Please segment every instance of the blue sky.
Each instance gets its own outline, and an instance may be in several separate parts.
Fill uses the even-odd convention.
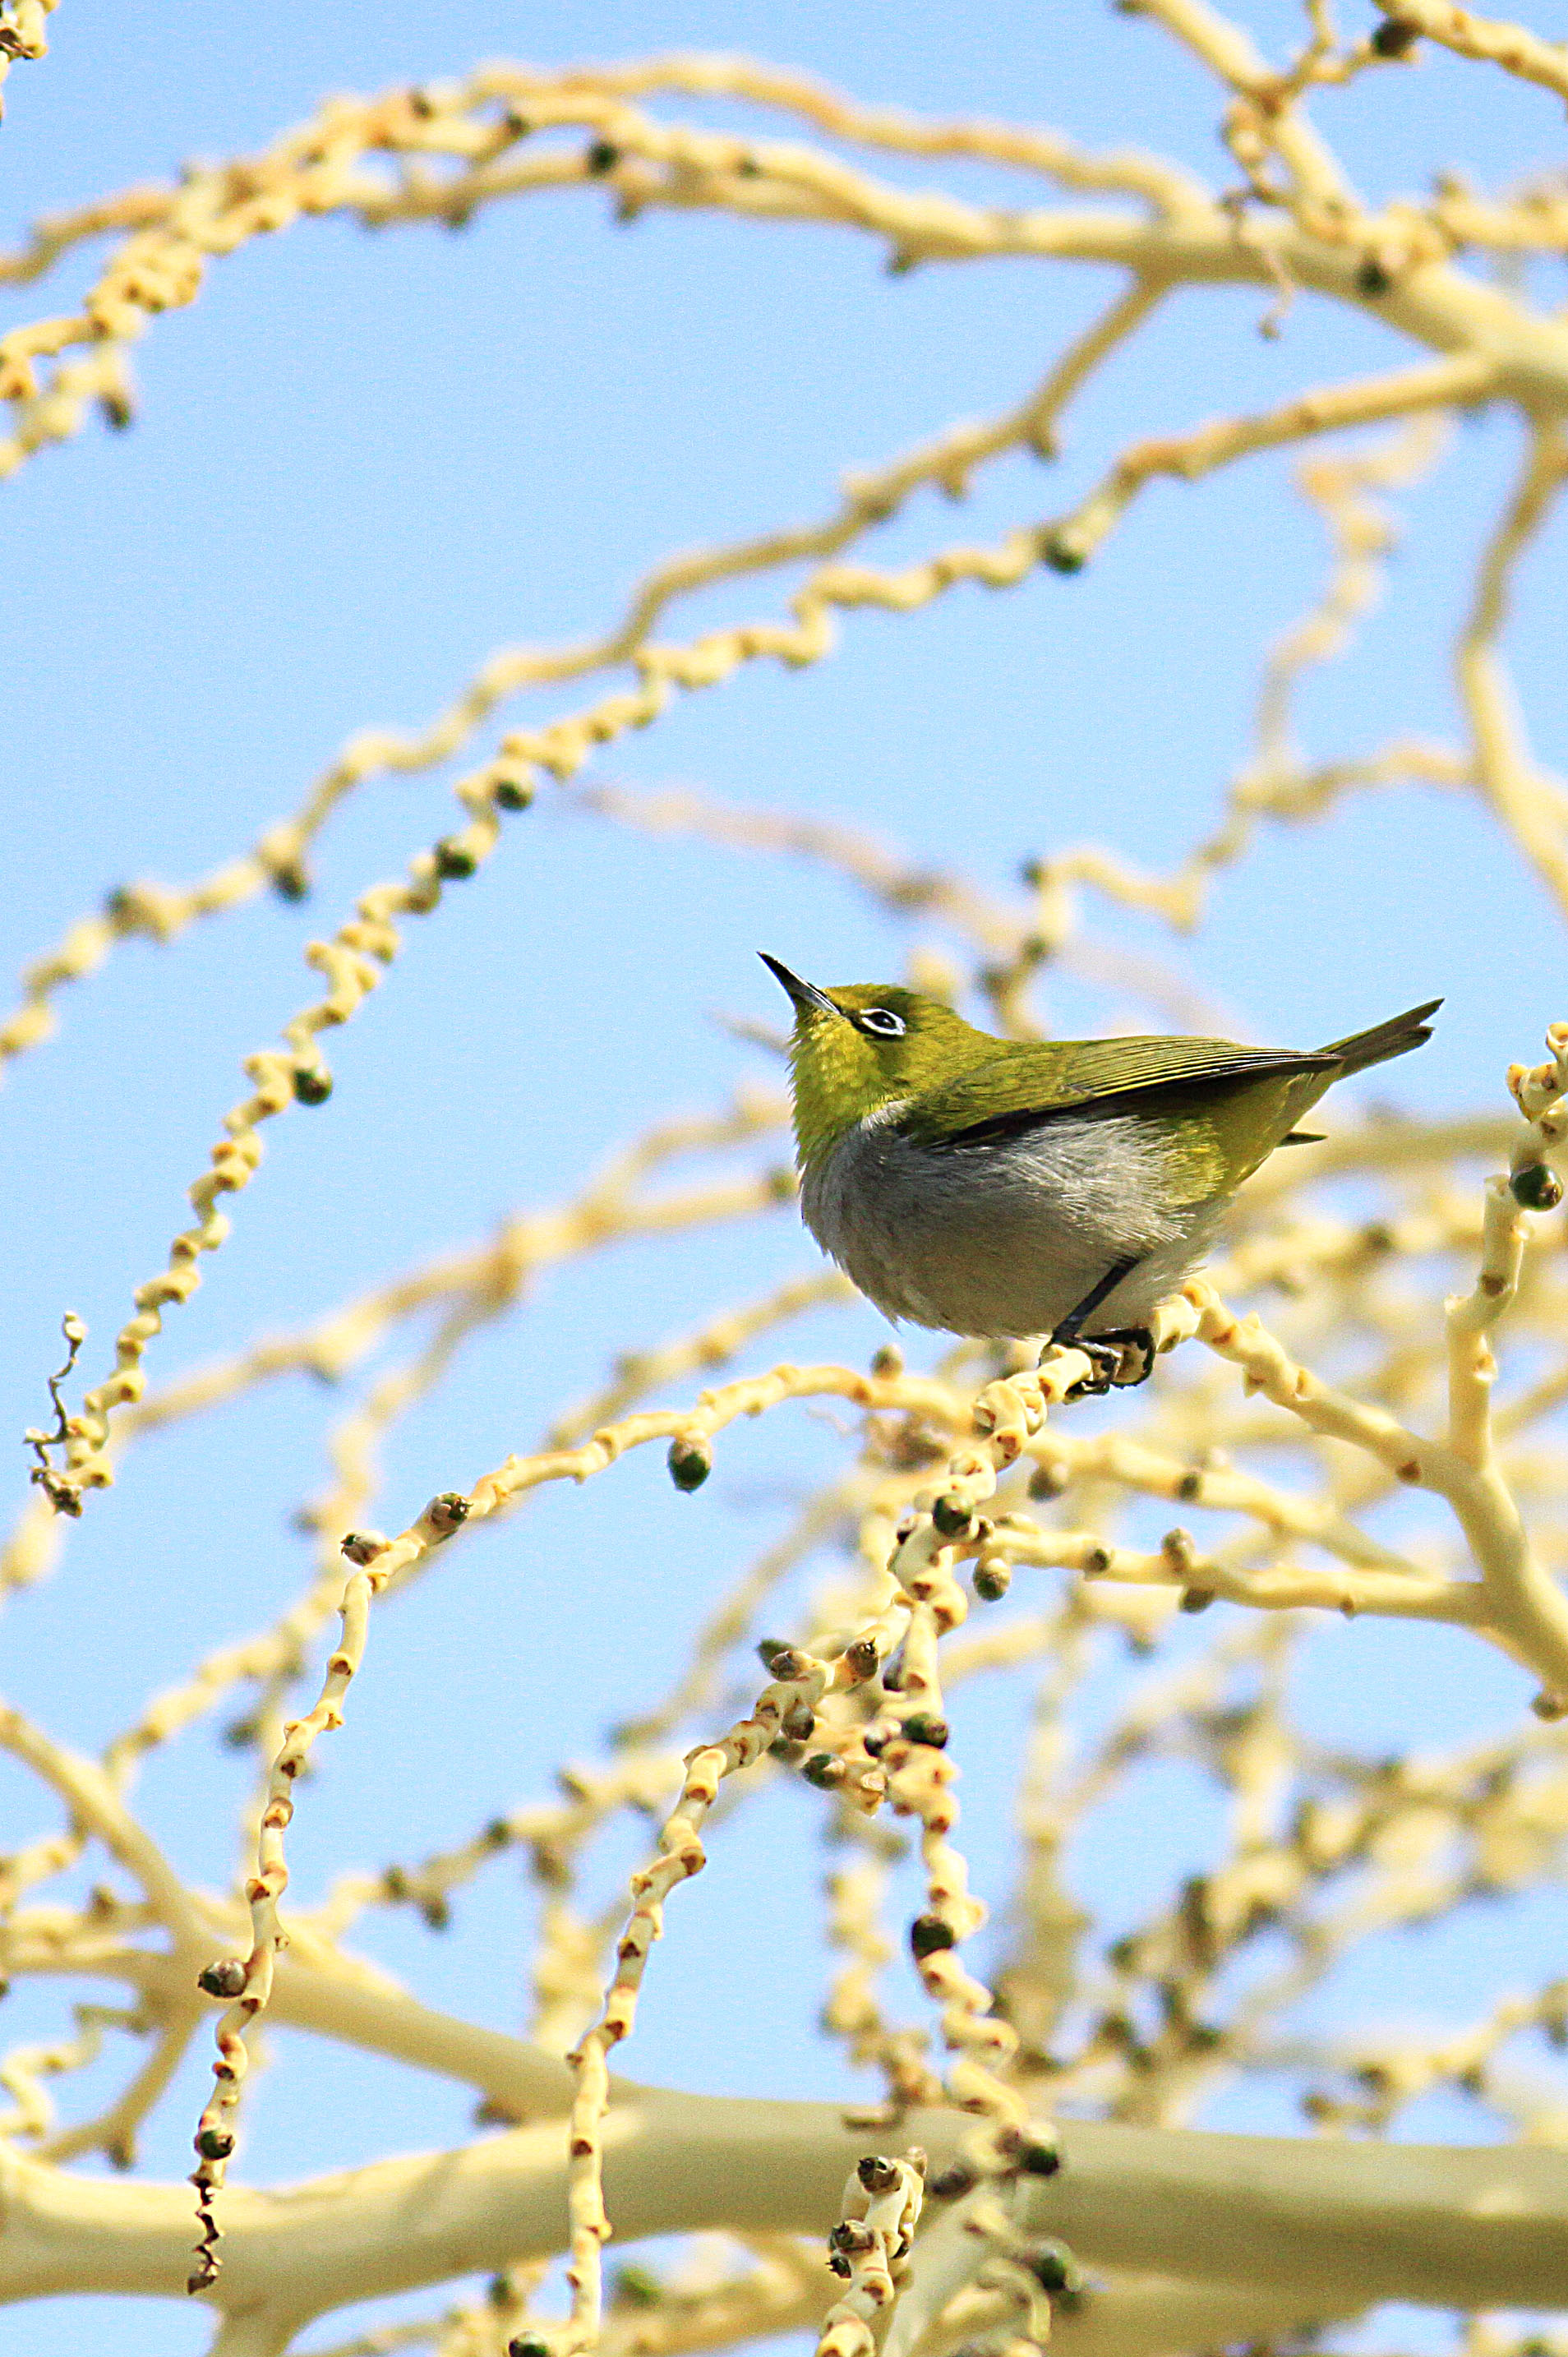
[[[250,842],[360,726],[423,724],[496,645],[601,629],[641,570],[672,550],[825,511],[841,472],[1015,399],[1113,289],[1109,275],[1005,263],[891,277],[856,235],[673,214],[616,229],[599,193],[572,193],[486,211],[464,233],[307,223],[216,265],[198,306],[156,320],[135,357],[141,410],[129,435],[90,429],[5,484],[3,810],[12,853],[0,907],[6,972],[130,876],[188,879]],[[450,893],[333,1052],[331,1103],[276,1123],[228,1245],[156,1348],[166,1373],[334,1301],[521,1206],[559,1200],[614,1145],[668,1111],[710,1106],[759,1061],[711,1017],[779,1018],[758,946],[831,983],[897,972],[908,936],[844,884],[798,866],[618,832],[545,795],[474,882]],[[1203,830],[1243,749],[1260,655],[1316,591],[1322,540],[1275,457],[1193,488],[1157,484],[1085,576],[953,596],[914,618],[851,617],[834,659],[800,676],[756,669],[607,754],[597,776],[845,820],[1008,889],[1023,858],[1090,837],[1157,866]],[[335,0],[273,24],[226,1],[62,0],[47,62],[12,70],[0,148],[3,233],[102,191],[265,143],[328,92],[450,74],[496,54],[542,62],[679,47],[747,48],[917,109],[1045,121],[1093,144],[1149,143],[1219,176],[1211,90],[1158,30],[1082,0],[1040,10],[698,5],[381,7]],[[576,1501],[555,1500],[392,1610],[295,1846],[302,1882],[341,1864],[450,1839],[647,1698],[760,1527],[754,1500],[781,1463],[748,1438],[702,1512],[639,1464],[585,1529]],[[300,949],[450,823],[444,775],[374,781],[331,825],[305,908],[258,902],[159,952],[135,942],[62,1003],[62,1037],[14,1071],[0,1123],[0,1178],[21,1245],[6,1271],[0,1397],[7,1431],[36,1420],[62,1308],[89,1319],[91,1365],[166,1247],[246,1055],[313,994]],[[1169,960],[1249,1038],[1310,1045],[1438,992],[1449,1001],[1434,1045],[1386,1079],[1389,1099],[1429,1110],[1497,1103],[1501,1071],[1563,1008],[1560,925],[1513,851],[1458,798],[1407,791],[1263,839],[1187,944],[1116,915],[1105,935]],[[320,1480],[318,1400],[278,1394],[192,1443],[151,1444],[73,1536],[67,1572],[13,1612],[7,1682],[73,1742],[101,1744],[148,1688],[287,1596],[303,1563],[282,1517]],[[598,1378],[613,1350],[673,1332],[811,1259],[790,1215],[662,1252],[607,1255],[490,1336],[394,1451],[384,1521],[397,1527],[434,1489],[465,1485]],[[1095,382],[1053,470],[1008,461],[962,511],[921,500],[870,552],[893,558],[1067,509],[1127,439],[1407,357],[1379,327],[1301,303],[1277,342],[1259,339],[1255,294],[1188,295]],[[1409,511],[1387,598],[1353,660],[1311,684],[1303,712],[1314,754],[1357,753],[1400,729],[1455,731],[1447,651],[1477,549],[1518,462],[1517,428],[1500,414],[1469,425]],[[656,1978],[637,2064],[708,2084],[831,2087],[805,1997],[781,2026],[701,1979],[700,1956],[744,1906],[764,1939],[783,1939],[813,1885],[815,1853],[770,1878],[765,1832],[689,1895]],[[1371,194],[1413,190],[1451,162],[1491,184],[1562,160],[1561,112],[1550,96],[1434,59],[1322,100],[1319,118]],[[349,2072],[356,2136],[279,2073],[259,2101],[246,2164],[262,2179],[466,2133],[456,2091]],[[1324,1693],[1340,1696],[1349,1648],[1391,1742],[1517,1714],[1521,1682],[1445,1631],[1346,1633]],[[1542,755],[1568,742],[1561,531],[1530,558],[1512,648]],[[200,1737],[146,1782],[194,1870],[220,1870],[239,1783],[231,1760]],[[970,1756],[977,1871],[1005,1868],[1005,1782],[1024,1704],[990,1710]],[[379,1949],[435,2003],[479,2005],[470,1946],[432,1949],[398,1921]],[[50,2302],[20,2316],[23,2357],[63,2357],[101,2311]],[[198,2350],[203,2320],[161,2309],[113,2319],[122,2351]],[[1067,1029],[1151,1018],[1067,975],[1045,1003]],[[883,1329],[865,1308],[816,1319],[789,1347],[866,1354]],[[435,1689],[489,1739],[459,1766],[417,1698]],[[78,256],[49,287],[6,292],[5,324],[66,306],[90,267]],[[157,2174],[186,2168],[178,2108],[145,2154]],[[1277,52],[1297,12],[1251,0],[1244,17]],[[700,612],[774,613],[783,590],[765,582]],[[1468,1964],[1436,1961],[1431,2002],[1462,2001]]]

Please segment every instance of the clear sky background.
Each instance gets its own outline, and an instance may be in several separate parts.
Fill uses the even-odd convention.
[[[156,321],[135,356],[141,410],[131,434],[90,430],[3,486],[0,966],[9,972],[131,876],[188,880],[253,840],[358,726],[424,724],[497,645],[596,632],[662,554],[825,511],[841,471],[1015,400],[1113,289],[1110,274],[1006,262],[889,277],[862,236],[670,213],[617,229],[598,190],[489,208],[465,232],[308,222],[215,265],[198,305]],[[332,1102],[269,1126],[265,1162],[199,1295],[156,1347],[163,1374],[326,1307],[515,1208],[561,1199],[611,1146],[665,1113],[712,1106],[759,1060],[710,1017],[779,1019],[758,946],[829,983],[897,973],[908,936],[848,887],[800,867],[618,832],[544,795],[478,877],[420,925],[374,1001],[331,1046]],[[846,621],[835,659],[797,677],[757,667],[607,753],[596,776],[840,818],[1006,888],[1023,857],[1090,837],[1159,866],[1201,831],[1242,754],[1260,656],[1321,579],[1321,533],[1288,495],[1289,456],[1150,493],[1086,575]],[[448,0],[438,9],[62,0],[47,62],[12,70],[0,140],[0,227],[269,140],[327,94],[456,73],[497,54],[544,63],[680,47],[742,48],[816,71],[865,99],[1052,124],[1091,145],[1144,143],[1224,177],[1206,78],[1155,29],[1096,5],[924,6]],[[299,1880],[457,1838],[654,1693],[812,1440],[744,1437],[702,1502],[675,1499],[656,1463],[626,1467],[605,1499],[550,1499],[391,1609],[292,1845]],[[62,1003],[63,1036],[15,1070],[0,1119],[0,1178],[12,1240],[1,1296],[0,1431],[36,1421],[63,1308],[88,1318],[94,1372],[138,1282],[158,1267],[248,1053],[315,992],[297,952],[450,823],[444,777],[375,780],[331,824],[306,907],[263,899],[159,952],[135,942]],[[1263,840],[1185,947],[1121,916],[1103,933],[1171,960],[1245,1038],[1307,1046],[1442,992],[1437,1039],[1379,1082],[1386,1099],[1427,1110],[1498,1104],[1503,1068],[1565,1011],[1561,929],[1514,854],[1459,797],[1402,791]],[[73,1536],[65,1572],[10,1615],[5,1683],[72,1741],[95,1749],[188,1660],[273,1611],[304,1570],[285,1512],[321,1482],[318,1400],[278,1394],[193,1441],[149,1443]],[[789,1213],[757,1227],[588,1265],[489,1337],[393,1452],[386,1525],[521,1447],[622,1348],[673,1332],[814,1257]],[[1253,291],[1186,295],[1095,382],[1055,470],[1008,461],[961,511],[922,500],[869,553],[890,558],[1069,508],[1125,440],[1410,355],[1373,322],[1303,302],[1269,344]],[[843,2084],[810,2019],[757,2007],[744,1964],[715,1976],[703,1957],[784,1942],[819,1869],[782,1797],[681,1906],[650,1988],[634,2069],[724,2091],[832,2092]],[[1501,415],[1470,424],[1410,513],[1386,608],[1304,703],[1315,755],[1357,753],[1402,728],[1457,735],[1447,655],[1477,547],[1518,462],[1516,427]],[[1562,111],[1549,94],[1434,57],[1319,101],[1320,119],[1370,195],[1416,190],[1451,162],[1493,185],[1563,162]],[[326,2054],[262,2088],[244,2157],[262,2182],[467,2133],[459,2090]],[[1364,1627],[1332,1633],[1319,1718],[1400,1742],[1515,1721],[1524,1682],[1452,1632]],[[528,1900],[511,1877],[444,1947],[396,1919],[374,1926],[374,1950],[435,2002],[511,2021]],[[193,1872],[222,1870],[240,1772],[205,1728],[147,1777],[151,1812]],[[198,2312],[49,2301],[5,2319],[19,2357],[63,2357],[101,2334],[128,2357],[185,2357],[208,2335]],[[1513,652],[1543,757],[1568,744],[1562,532],[1530,558]],[[976,1879],[1001,1883],[1021,1700],[987,1699],[964,1755]],[[1441,2014],[1519,1943],[1544,1958],[1563,1925],[1548,1913],[1425,1962],[1420,2001]],[[1066,976],[1045,1003],[1066,1029],[1160,1020]],[[811,1320],[788,1348],[865,1355],[885,1329],[867,1308]],[[80,256],[51,288],[6,291],[5,323],[64,307],[91,266]],[[1133,1906],[1141,1843],[1131,1823],[1099,1873]],[[885,160],[888,176],[990,192],[999,177]],[[145,2147],[154,2174],[188,2168],[186,2108]],[[1249,0],[1240,13],[1278,55],[1298,12]],[[0,1818],[30,1834],[38,1813],[20,1778],[3,1779]],[[778,582],[712,601],[703,613],[774,613]]]

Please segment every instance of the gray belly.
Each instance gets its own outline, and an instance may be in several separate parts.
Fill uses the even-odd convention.
[[[1133,1115],[1057,1116],[1023,1138],[933,1151],[875,1119],[848,1133],[802,1182],[802,1216],[821,1244],[887,1317],[970,1336],[1027,1337],[1050,1334],[1119,1260],[1139,1263],[1085,1323],[1090,1334],[1139,1324],[1201,1262],[1224,1206],[1223,1200],[1185,1206],[1160,1134]]]

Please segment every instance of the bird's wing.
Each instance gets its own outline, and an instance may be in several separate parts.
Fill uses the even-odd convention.
[[[1343,1057],[1333,1051],[1297,1053],[1252,1049],[1219,1039],[1177,1039],[1158,1035],[1073,1042],[1069,1052],[1058,1042],[1005,1048],[968,1072],[915,1099],[897,1126],[922,1144],[961,1148],[1025,1133],[1057,1115],[1092,1103],[1096,1112],[1135,1111],[1156,1093],[1200,1095],[1231,1082],[1321,1076],[1324,1083],[1342,1068]]]

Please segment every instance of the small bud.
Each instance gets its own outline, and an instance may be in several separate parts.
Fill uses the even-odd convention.
[[[1052,2293],[1077,2294],[1082,2287],[1082,2273],[1074,2256],[1065,2244],[1055,2241],[1047,2241],[1036,2246],[1024,2262],[1046,2291]]]
[[[1547,1692],[1541,1692],[1533,1698],[1530,1707],[1536,1717],[1543,1721],[1554,1722],[1568,1717],[1568,1705],[1558,1697]]]
[[[777,1674],[775,1665],[779,1658],[789,1656],[793,1649],[783,1641],[765,1636],[758,1641],[755,1649],[758,1658],[771,1674]]]
[[[595,176],[602,176],[613,170],[620,160],[620,150],[611,142],[602,139],[593,143],[585,152],[584,162],[588,173]]]
[[[1030,2139],[1024,2142],[1016,2157],[1016,2167],[1022,2174],[1046,2177],[1056,2174],[1061,2168],[1061,2156],[1058,2148],[1055,2144],[1036,2139]]]
[[[802,1762],[801,1775],[821,1790],[832,1790],[843,1784],[848,1772],[843,1761],[832,1753],[822,1750],[811,1755]]]
[[[389,1544],[385,1539],[376,1534],[349,1532],[340,1542],[339,1551],[348,1560],[360,1566],[368,1566]]]
[[[870,1363],[870,1372],[876,1377],[886,1380],[896,1379],[904,1372],[905,1361],[903,1354],[897,1345],[889,1343],[882,1346],[875,1353]]]
[[[781,1722],[782,1732],[793,1742],[804,1742],[809,1740],[815,1731],[815,1714],[809,1704],[802,1699],[793,1703],[786,1712]]]
[[[311,1106],[325,1103],[332,1093],[333,1077],[322,1068],[296,1067],[292,1075],[293,1094],[298,1103]]]
[[[446,1539],[469,1517],[470,1501],[459,1492],[439,1493],[429,1501],[421,1519],[428,1523],[438,1539]]]
[[[846,1667],[857,1682],[865,1682],[875,1674],[880,1661],[875,1641],[867,1636],[854,1640],[846,1649],[843,1657]]]
[[[511,2337],[507,2345],[507,2357],[553,2357],[549,2342],[537,2333],[522,2333]]]
[[[534,791],[532,785],[524,781],[511,779],[502,779],[497,782],[493,790],[493,799],[498,807],[511,813],[523,811],[530,807],[534,798]]]
[[[713,1469],[714,1459],[711,1446],[704,1438],[678,1437],[671,1442],[667,1459],[671,1478],[677,1490],[684,1493],[695,1491],[705,1482]]]
[[[1043,1461],[1036,1465],[1030,1476],[1027,1486],[1027,1493],[1032,1500],[1042,1501],[1059,1497],[1069,1486],[1071,1479],[1069,1469],[1059,1462]]]
[[[478,866],[478,861],[473,852],[455,838],[448,837],[439,840],[434,847],[436,872],[444,880],[462,880],[473,876]]]
[[[808,1666],[808,1657],[792,1647],[781,1646],[774,1650],[771,1660],[767,1664],[774,1680],[779,1683],[790,1683],[805,1675]]]
[[[950,1925],[935,1913],[927,1913],[915,1918],[909,1930],[909,1943],[916,1961],[919,1963],[931,1954],[953,1948],[956,1944],[955,1934]]]
[[[856,2173],[862,2186],[872,2195],[880,2195],[892,2191],[899,2181],[898,2168],[893,2160],[879,2156],[865,2156],[857,2163]]]
[[[903,1721],[901,1731],[905,1738],[911,1744],[941,1749],[946,1748],[950,1733],[946,1719],[932,1714],[914,1713]]]
[[[932,2197],[944,2201],[956,2199],[972,2190],[979,2180],[976,2171],[967,2164],[957,2161],[939,2172],[930,2181],[928,2190]]]
[[[628,2262],[618,2267],[613,2273],[610,2288],[611,2302],[615,2307],[646,2309],[657,2306],[662,2298],[663,2287],[658,2276],[651,2269]]]
[[[565,1857],[558,1846],[542,1839],[531,1844],[529,1864],[532,1876],[541,1887],[547,1889],[564,1889],[569,1888],[572,1880],[572,1872]]]
[[[1564,1188],[1553,1170],[1543,1164],[1532,1164],[1515,1171],[1510,1177],[1509,1187],[1514,1199],[1523,1209],[1538,1211],[1549,1211],[1557,1208],[1563,1200]]]
[[[875,2238],[872,2231],[860,2221],[845,2220],[838,2222],[830,2230],[828,2240],[831,2250],[853,2255],[865,2254],[874,2248]]]
[[[1363,296],[1375,299],[1388,294],[1392,287],[1393,280],[1384,263],[1376,256],[1368,256],[1359,264],[1355,275],[1356,290]]]
[[[1179,1609],[1185,1614],[1197,1614],[1207,1610],[1216,1600],[1215,1590],[1192,1586],[1183,1591],[1179,1602]]]
[[[1073,575],[1082,570],[1087,561],[1087,554],[1063,528],[1045,531],[1040,539],[1040,554],[1046,565],[1051,569],[1064,575]]]
[[[230,2130],[218,2126],[209,2126],[200,2130],[195,2139],[195,2148],[202,2159],[212,2161],[224,2160],[233,2153],[236,2138]]]
[[[974,1518],[972,1507],[958,1496],[949,1494],[938,1498],[931,1510],[931,1519],[938,1532],[945,1538],[959,1539],[970,1533]]]
[[[827,2261],[827,2266],[830,2271],[840,2278],[849,2278],[853,2272],[850,2261],[841,2254],[835,2251],[830,2252]]]
[[[1391,16],[1386,19],[1371,33],[1369,45],[1374,54],[1385,59],[1404,59],[1420,38],[1420,27]]]
[[[1004,1559],[998,1557],[987,1557],[976,1564],[972,1576],[972,1585],[975,1595],[983,1601],[997,1601],[1006,1595],[1011,1584],[1011,1568]]]
[[[231,2001],[239,1996],[244,1988],[247,1977],[247,1969],[244,1963],[237,1959],[221,1959],[204,1968],[198,1977],[198,1986],[213,1998]]]
[[[288,902],[299,902],[307,897],[310,889],[308,875],[302,862],[292,860],[280,863],[272,871],[272,885],[278,897]]]

